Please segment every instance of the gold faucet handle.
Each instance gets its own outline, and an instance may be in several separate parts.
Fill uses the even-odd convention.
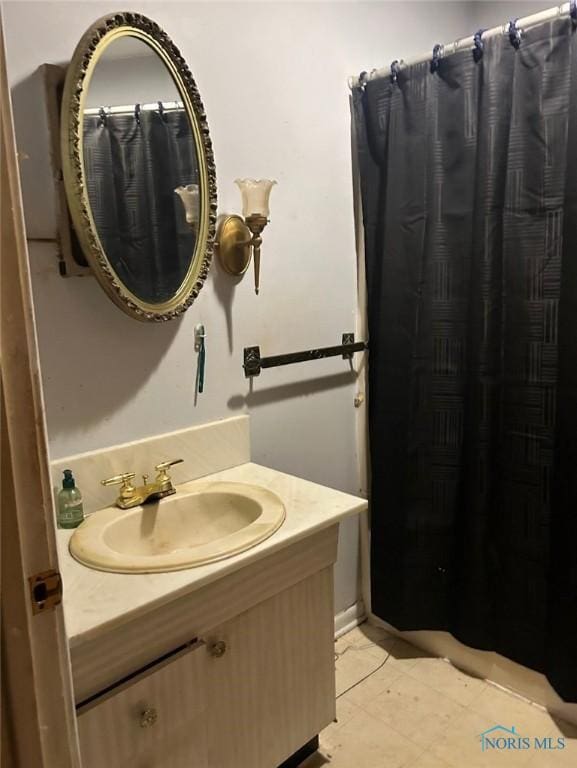
[[[160,484],[162,491],[173,493],[174,489],[171,478],[168,472],[170,467],[176,464],[182,463],[184,459],[176,459],[159,463],[159,464],[154,467],[158,474],[155,481]]]
[[[162,462],[155,466],[155,470],[158,472],[166,472],[167,469],[173,465],[183,463],[183,459],[179,458],[179,459],[170,460]]]
[[[130,481],[135,477],[135,472],[125,473],[100,481],[102,485],[107,486],[111,485],[122,484],[122,487],[120,493],[120,498],[127,498],[131,497],[135,490]]]
[[[118,484],[127,484],[135,477],[135,473],[133,472],[131,473],[124,473],[101,481],[102,485],[106,486]]]

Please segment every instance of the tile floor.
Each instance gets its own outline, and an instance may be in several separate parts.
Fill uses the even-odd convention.
[[[544,710],[481,680],[464,674],[444,660],[430,657],[407,643],[365,623],[339,639],[335,646],[337,695],[337,721],[320,734],[320,751],[302,764],[302,768],[467,768],[577,768],[577,728],[554,719]],[[498,723],[510,727],[514,725],[519,736],[536,737],[565,737],[564,750],[551,751],[537,750],[481,750],[480,734]]]

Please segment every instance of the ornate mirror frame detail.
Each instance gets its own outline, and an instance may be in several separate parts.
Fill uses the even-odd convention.
[[[158,322],[174,319],[186,311],[198,295],[208,274],[214,247],[217,202],[216,193],[216,175],[212,148],[206,116],[200,95],[192,75],[184,59],[169,37],[154,21],[140,14],[128,12],[119,12],[101,18],[85,33],[79,42],[67,71],[62,100],[61,115],[61,149],[64,183],[72,221],[86,257],[98,281],[108,295],[120,308],[138,320]],[[198,159],[201,194],[200,218],[195,249],[188,272],[176,294],[165,303],[153,304],[142,301],[124,286],[111,267],[98,236],[87,195],[84,175],[82,137],[82,118],[89,81],[100,54],[113,40],[126,35],[142,40],[152,48],[168,69],[180,94],[190,121]]]

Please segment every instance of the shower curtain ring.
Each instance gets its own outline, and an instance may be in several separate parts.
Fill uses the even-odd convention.
[[[159,115],[162,121],[166,122],[166,116],[164,107],[162,102],[158,100],[157,105],[158,103],[158,109]]]
[[[443,46],[439,44],[436,44],[433,49],[432,55],[432,59],[430,63],[430,69],[431,73],[438,71],[441,57],[443,52]]]
[[[107,123],[107,116],[104,107],[100,107],[98,114],[99,116],[99,125],[104,125],[104,127]]]
[[[473,39],[474,46],[473,53],[473,57],[475,62],[480,61],[483,55],[484,47],[484,42],[482,36],[486,30],[484,29],[480,29],[474,34]]]
[[[517,24],[518,19],[510,20],[508,27],[508,34],[509,40],[511,44],[515,49],[519,49],[521,42],[521,31]]]
[[[398,60],[394,60],[390,65],[391,79],[393,83],[397,83],[398,76],[400,69],[400,65]]]
[[[140,114],[141,116],[141,107],[140,103],[136,103],[135,105],[134,114],[135,119],[137,124],[140,125],[141,119]]]
[[[361,71],[358,77],[358,82],[360,89],[364,89],[368,80],[368,73],[365,71]]]

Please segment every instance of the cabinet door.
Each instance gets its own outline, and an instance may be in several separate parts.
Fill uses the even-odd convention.
[[[333,578],[331,566],[265,601],[212,631],[207,638],[207,692],[209,704],[208,741],[210,768],[275,768],[335,718]]]
[[[197,643],[189,648],[171,657],[82,708],[78,711],[78,726],[83,768],[181,768],[206,768],[208,764],[206,735],[205,692],[206,651],[203,643]]]

